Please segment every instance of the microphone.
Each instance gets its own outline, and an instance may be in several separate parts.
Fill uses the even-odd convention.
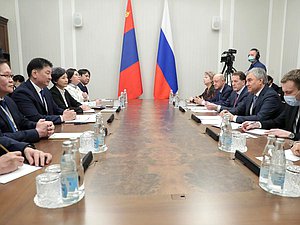
[[[112,123],[114,119],[114,114],[111,114],[111,115],[107,121],[107,123]]]
[[[219,135],[217,134],[209,128],[207,126],[206,130],[206,134],[208,135],[216,141],[219,141]]]
[[[82,165],[84,169],[84,173],[86,171],[93,159],[93,155],[91,151],[90,151],[83,157],[82,161]]]
[[[186,110],[181,106],[179,106],[179,110],[182,112],[186,112]]]
[[[195,122],[200,123],[201,123],[201,121],[196,115],[192,114],[191,116],[191,120],[192,118]]]
[[[121,110],[121,106],[119,106],[116,111],[116,113],[119,113]]]

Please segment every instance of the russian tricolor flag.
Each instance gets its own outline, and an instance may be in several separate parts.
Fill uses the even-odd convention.
[[[139,97],[143,92],[141,77],[139,61],[137,48],[136,41],[134,25],[131,4],[131,0],[128,0],[127,4],[127,8],[125,18],[125,22],[123,42],[120,73],[119,83],[118,96],[126,89],[128,99],[134,99]]]
[[[162,23],[160,33],[159,45],[158,50],[156,70],[155,76],[154,91],[154,99],[168,99],[169,95],[171,88],[174,94],[178,91],[177,75],[176,70],[175,56],[174,53],[172,35],[169,15],[169,11],[168,4],[167,0],[165,2]]]

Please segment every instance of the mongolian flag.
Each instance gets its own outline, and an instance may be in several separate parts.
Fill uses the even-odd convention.
[[[121,62],[120,75],[119,81],[118,96],[126,89],[128,99],[134,99],[139,97],[143,92],[140,68],[136,41],[134,25],[131,4],[131,0],[128,0],[125,18],[125,22],[123,42]]]
[[[177,78],[175,58],[173,46],[172,34],[171,29],[169,14],[168,2],[166,0],[165,2],[163,15],[161,28],[160,33],[157,61],[155,77],[154,90],[154,99],[167,99],[169,96],[170,90],[172,90],[174,94],[178,91],[178,87]]]

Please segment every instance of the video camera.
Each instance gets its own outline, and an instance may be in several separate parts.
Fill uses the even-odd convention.
[[[232,64],[233,62],[234,60],[235,62],[235,57],[236,56],[232,55],[237,53],[237,50],[235,49],[228,49],[228,51],[224,51],[221,56],[221,61],[220,61],[221,63],[224,62],[227,64]]]

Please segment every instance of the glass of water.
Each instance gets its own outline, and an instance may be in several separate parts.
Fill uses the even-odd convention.
[[[300,166],[289,164],[291,165],[287,165],[285,177],[284,191],[285,195],[292,197],[299,197],[300,195]]]
[[[36,177],[36,185],[37,197],[38,205],[42,207],[49,208],[54,208],[62,203],[61,183],[60,176],[58,173],[42,173]]]
[[[86,153],[90,151],[94,152],[95,148],[94,150],[94,132],[92,131],[87,131],[83,133],[80,137],[80,152],[82,153]]]

